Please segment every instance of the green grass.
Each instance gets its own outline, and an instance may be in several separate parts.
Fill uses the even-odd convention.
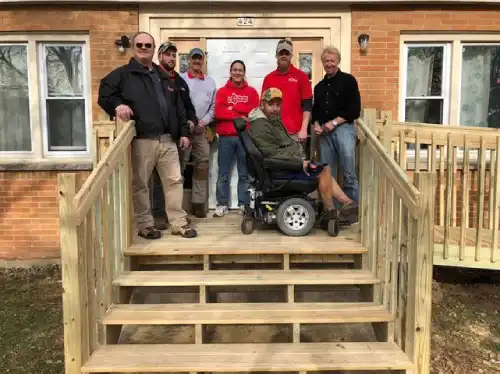
[[[0,271],[0,373],[39,374],[56,374],[64,372],[62,309],[60,274],[57,268],[48,268],[24,270]]]

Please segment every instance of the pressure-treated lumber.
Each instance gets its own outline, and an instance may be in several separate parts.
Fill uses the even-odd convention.
[[[391,315],[383,306],[368,302],[358,303],[232,303],[202,304],[140,304],[112,305],[102,323],[109,325],[121,325],[186,324],[277,324],[300,323],[354,323],[387,322],[392,320]]]
[[[114,285],[125,286],[197,286],[201,285],[211,286],[280,285],[334,285],[375,284],[381,282],[370,271],[357,269],[349,270],[316,270],[312,271],[302,270],[260,270],[256,271],[250,270],[239,271],[231,270],[213,270],[208,272],[196,271],[143,271],[123,272],[113,283]]]
[[[306,343],[272,344],[193,344],[163,345],[148,344],[118,345],[102,346],[94,352],[82,369],[82,373],[125,373],[148,372],[241,372],[254,371],[271,372],[294,371],[372,370],[404,370],[411,369],[412,365],[408,358],[395,343],[380,342],[370,343]]]

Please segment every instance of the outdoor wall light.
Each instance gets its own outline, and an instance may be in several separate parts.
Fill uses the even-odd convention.
[[[126,49],[131,47],[131,43],[129,37],[125,36],[127,35],[122,35],[120,38],[120,39],[115,40],[115,44],[120,52],[120,53],[124,53]]]
[[[369,39],[370,39],[369,35],[365,34],[360,34],[358,37],[358,43],[362,52],[366,52],[367,48],[368,50]]]

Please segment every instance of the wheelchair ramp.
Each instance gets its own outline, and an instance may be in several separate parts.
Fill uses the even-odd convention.
[[[386,339],[394,318],[389,311],[377,302],[375,296],[381,281],[362,265],[362,258],[367,252],[360,243],[355,225],[343,230],[338,237],[330,237],[322,229],[315,229],[309,236],[296,238],[283,235],[274,228],[258,228],[250,235],[241,234],[241,216],[233,213],[228,216],[194,221],[199,237],[192,239],[183,239],[166,232],[160,240],[149,241],[138,238],[124,252],[133,270],[122,273],[112,282],[123,302],[111,305],[101,323],[108,342],[94,351],[82,369],[83,373],[175,373],[324,372],[392,371],[401,373],[412,369],[411,362],[398,346]]]

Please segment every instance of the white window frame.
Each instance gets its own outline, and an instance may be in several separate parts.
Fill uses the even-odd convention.
[[[90,40],[89,35],[84,33],[66,34],[49,33],[11,34],[0,34],[0,45],[27,45],[29,98],[31,141],[31,151],[0,152],[0,165],[19,164],[24,163],[54,165],[81,164],[92,163],[92,105],[90,65]],[[84,79],[84,87],[83,96],[85,100],[86,135],[86,151],[48,151],[48,134],[46,124],[46,115],[44,89],[43,84],[46,83],[44,58],[41,49],[43,45],[81,45],[83,50],[82,60]]]
[[[500,45],[500,35],[496,34],[468,33],[470,34],[432,33],[426,34],[412,33],[410,34],[402,34],[400,38],[400,74],[398,118],[400,122],[405,122],[405,114],[407,55],[407,45],[416,46],[449,45],[449,57],[447,69],[448,73],[448,87],[449,91],[448,100],[448,116],[445,118],[446,113],[443,108],[443,123],[439,126],[455,125],[459,125],[461,96],[462,56],[462,47],[465,45]],[[471,166],[478,164],[478,151],[474,150],[469,150],[469,158]],[[407,161],[409,165],[415,163],[415,150],[410,150],[406,149]],[[425,165],[428,161],[427,150],[420,150],[420,160]],[[457,164],[460,166],[463,162],[463,150],[459,148],[457,152]],[[486,162],[489,163],[490,159],[490,152],[486,152]]]

